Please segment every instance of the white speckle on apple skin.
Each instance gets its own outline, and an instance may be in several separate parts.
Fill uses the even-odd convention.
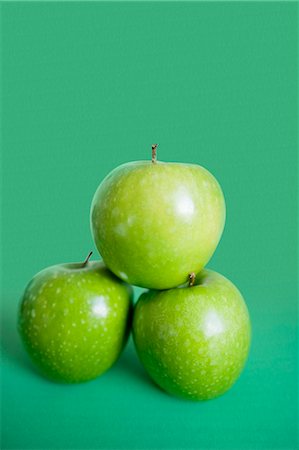
[[[128,278],[127,274],[124,272],[119,272],[119,277],[124,280],[126,281]]]

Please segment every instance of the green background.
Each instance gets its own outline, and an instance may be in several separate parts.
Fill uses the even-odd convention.
[[[2,141],[3,147],[2,246],[3,254],[2,277],[2,449],[296,449],[297,390],[296,367],[297,341],[296,273],[296,155],[297,147],[297,3],[2,3]],[[204,403],[189,403],[166,395],[152,384],[138,361],[131,342],[117,364],[101,378],[85,384],[65,386],[52,383],[36,374],[23,350],[15,328],[18,301],[26,283],[38,270],[55,263],[82,260],[93,246],[89,229],[89,209],[92,196],[101,179],[115,166],[129,160],[150,158],[150,145],[158,141],[160,160],[198,163],[209,169],[221,183],[227,201],[227,222],[222,240],[209,266],[230,278],[244,294],[250,311],[253,325],[253,341],[249,360],[244,373],[232,390],[219,399]]]

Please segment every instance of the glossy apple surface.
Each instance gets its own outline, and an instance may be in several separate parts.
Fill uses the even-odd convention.
[[[167,392],[187,399],[198,400],[206,400],[216,397],[228,390],[239,376],[246,361],[249,349],[251,332],[250,321],[246,305],[239,291],[229,280],[217,273],[209,270],[203,270],[196,278],[195,285],[164,291],[149,291],[142,294],[135,308],[133,323],[133,336],[138,355],[145,368],[154,381]]]
[[[211,257],[220,239],[225,221],[225,204],[222,191],[217,181],[207,170],[197,165],[187,164],[139,161],[122,165],[110,173],[99,186],[93,198],[91,209],[91,228],[95,243],[106,264],[117,276],[131,284],[154,289],[163,289],[175,287],[186,282],[189,273],[200,271]]]
[[[78,382],[87,380],[97,377],[107,370],[116,360],[120,354],[125,344],[129,333],[130,321],[132,309],[132,288],[117,278],[106,268],[102,262],[96,262],[65,264],[50,267],[37,274],[28,285],[22,298],[19,311],[19,329],[22,339],[29,354],[35,363],[39,366],[43,373],[51,378],[65,382]]]

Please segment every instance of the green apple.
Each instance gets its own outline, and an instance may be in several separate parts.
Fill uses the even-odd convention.
[[[38,273],[30,282],[25,291],[20,304],[18,325],[22,339],[29,354],[45,375],[57,380],[65,382],[81,382],[97,377],[110,368],[119,356],[126,342],[129,333],[132,308],[132,288],[128,285],[115,277],[100,261],[88,262],[88,258],[84,263],[63,264],[50,267]]]
[[[188,273],[200,271],[211,257],[220,239],[225,224],[225,203],[222,191],[218,183],[211,173],[199,165],[157,162],[154,156],[153,161],[131,162],[117,167],[101,183],[94,196],[91,207],[91,228],[95,243],[106,264],[117,276],[131,284],[154,289],[165,289],[175,287],[187,281]]]
[[[164,291],[149,291],[141,295],[135,309],[133,321],[133,335],[136,348],[141,361],[149,374],[157,384],[169,393],[188,399],[197,400],[205,400],[213,398],[223,393],[229,389],[239,376],[246,361],[249,349],[251,332],[250,321],[246,305],[238,289],[227,279],[218,273],[208,270],[204,270],[197,276],[193,286],[186,286]]]

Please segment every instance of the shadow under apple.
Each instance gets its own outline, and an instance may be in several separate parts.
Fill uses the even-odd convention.
[[[155,385],[152,381],[141,364],[139,360],[135,350],[133,340],[131,335],[127,344],[122,354],[116,364],[116,370],[120,371],[129,372],[130,376],[133,376],[144,383]]]

